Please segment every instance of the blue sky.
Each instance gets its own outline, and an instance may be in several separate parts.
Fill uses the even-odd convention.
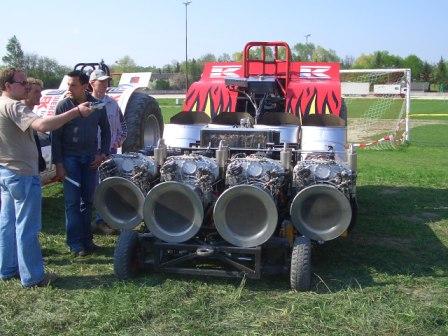
[[[404,57],[412,53],[431,63],[437,62],[441,56],[448,60],[448,1],[442,0],[333,0],[269,0],[246,1],[242,0],[193,0],[188,7],[188,58],[201,56],[207,53],[220,54],[241,51],[246,42],[258,40],[280,40],[288,42],[291,46],[299,42],[305,42],[305,34],[311,34],[309,41],[327,48],[334,49],[339,56],[358,56],[362,53],[370,53],[376,50],[385,50]],[[71,67],[80,61],[95,62],[103,58],[108,65],[128,54],[139,65],[152,65],[161,66],[172,61],[185,59],[185,7],[182,0],[154,0],[102,1],[98,0],[54,1],[23,0],[16,2],[9,1],[2,3],[2,11],[0,41],[0,57],[6,53],[5,47],[8,39],[14,35],[19,39],[25,52],[34,53],[56,59],[60,63]]]

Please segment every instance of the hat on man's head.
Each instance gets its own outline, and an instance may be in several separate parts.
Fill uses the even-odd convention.
[[[106,74],[103,70],[99,69],[95,69],[90,75],[90,81],[96,80],[100,80],[100,81],[112,78]]]

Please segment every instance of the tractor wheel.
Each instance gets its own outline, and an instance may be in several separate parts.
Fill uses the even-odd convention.
[[[127,125],[127,137],[122,146],[123,153],[130,152],[136,152],[148,146],[156,146],[163,133],[163,120],[160,108],[156,100],[145,92],[139,91],[135,91],[131,96],[127,105],[124,117]]]
[[[142,266],[141,259],[141,246],[139,240],[137,231],[125,230],[121,232],[116,245],[114,253],[114,272],[117,278],[122,279],[127,279],[135,277],[138,273]]]
[[[310,239],[303,236],[295,238],[291,256],[290,281],[291,289],[298,291],[307,291],[310,289],[311,281],[311,244]]]

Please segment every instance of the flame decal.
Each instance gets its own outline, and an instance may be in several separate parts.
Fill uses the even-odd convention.
[[[301,83],[290,83],[290,87],[288,88],[287,101],[287,112],[295,114],[301,113],[303,117],[310,114],[331,114],[339,116],[341,105],[341,101],[340,92],[338,95],[338,87],[331,85],[310,85],[310,82],[305,85]]]
[[[183,107],[183,111],[202,111],[206,113],[211,117],[212,117],[221,112],[227,112],[234,111],[236,103],[237,93],[232,91],[229,91],[225,85],[220,83],[212,83],[200,81],[191,85],[188,91],[186,99]]]

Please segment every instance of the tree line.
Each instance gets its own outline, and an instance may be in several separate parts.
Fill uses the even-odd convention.
[[[422,81],[437,85],[448,89],[448,79],[447,62],[442,58],[434,65],[413,54],[403,58],[383,50],[367,54],[362,54],[356,58],[349,56],[342,58],[338,56],[334,50],[310,43],[296,43],[291,49],[293,61],[340,62],[343,69],[366,69],[389,68],[411,68],[412,81]],[[205,62],[242,61],[242,52],[235,52],[231,55],[226,53],[218,56],[208,53],[198,58],[194,58],[181,62],[175,60],[161,67],[151,66],[139,66],[129,55],[125,55],[110,66],[112,73],[135,72],[150,72],[160,75],[158,79],[152,83],[154,89],[184,89],[186,85],[186,72],[191,82],[199,79]],[[17,37],[13,36],[8,41],[6,47],[6,55],[2,57],[3,66],[10,66],[25,69],[29,76],[38,78],[44,81],[46,89],[58,87],[62,78],[71,68],[60,64],[54,59],[24,52]],[[250,58],[260,58],[261,49],[253,49]],[[272,49],[266,49],[266,59],[273,58],[273,53]],[[285,49],[280,47],[278,58],[285,58]],[[160,76],[163,74],[171,74],[168,76]]]

